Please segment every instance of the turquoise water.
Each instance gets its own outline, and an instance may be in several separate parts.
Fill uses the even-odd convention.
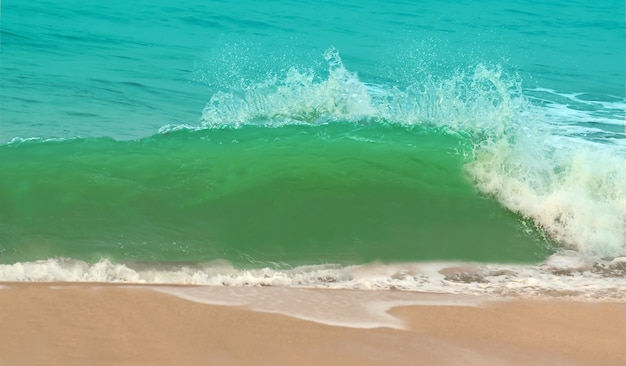
[[[66,257],[94,264],[104,257],[115,263],[205,263],[224,259],[236,267],[255,268],[274,266],[416,262],[437,260],[500,263],[539,263],[555,253],[570,249],[582,256],[611,258],[626,255],[626,191],[624,121],[625,43],[623,2],[458,2],[359,1],[325,2],[110,1],[105,3],[26,1],[2,1],[0,132],[0,262],[8,264]]]
[[[135,141],[120,142],[109,139],[87,139],[56,142],[26,142],[2,152],[9,162],[1,169],[13,172],[10,184],[1,186],[4,193],[2,221],[12,236],[3,236],[5,258],[11,261],[40,259],[41,255],[75,257],[94,261],[103,256],[123,260],[188,261],[224,258],[240,262],[250,257],[258,261],[278,261],[290,263],[345,261],[452,259],[495,260],[533,260],[548,252],[538,236],[526,233],[520,217],[505,210],[494,201],[480,197],[464,175],[461,160],[451,152],[460,145],[455,137],[435,131],[391,126],[355,126],[352,122],[320,126],[291,125],[279,128],[247,126],[237,130],[180,131]],[[50,156],[42,162],[40,155]]]

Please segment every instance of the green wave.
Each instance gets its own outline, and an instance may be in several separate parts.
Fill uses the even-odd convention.
[[[205,261],[223,258],[243,265],[264,262],[295,264],[332,262],[355,263],[374,261],[456,260],[524,262],[541,260],[547,256],[551,246],[518,216],[502,208],[495,200],[480,196],[464,172],[465,154],[472,150],[468,140],[444,130],[420,126],[409,127],[390,124],[345,122],[320,125],[287,125],[280,127],[247,126],[236,128],[173,131],[134,141],[118,141],[107,138],[74,139],[59,141],[28,141],[0,146],[0,261],[6,263],[54,257],[69,257],[93,261],[103,257],[121,261]]]

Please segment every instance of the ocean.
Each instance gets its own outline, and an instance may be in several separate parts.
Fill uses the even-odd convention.
[[[77,281],[391,289],[506,295],[557,295],[602,299],[626,299],[625,37],[623,1],[458,1],[237,1],[20,1],[2,1],[0,89],[0,281]]]

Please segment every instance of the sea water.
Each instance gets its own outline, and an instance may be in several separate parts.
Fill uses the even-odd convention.
[[[311,2],[289,1],[112,1],[104,2],[62,1],[2,1],[0,102],[0,281],[107,281],[361,288],[390,288],[467,293],[528,294],[554,293],[599,298],[626,298],[625,61],[624,5],[622,1],[443,2],[375,1]]]

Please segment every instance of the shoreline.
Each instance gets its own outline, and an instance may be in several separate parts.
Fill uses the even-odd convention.
[[[231,287],[111,284],[107,283],[34,283],[2,282],[0,288],[0,365],[44,365],[53,364],[76,365],[214,365],[347,365],[419,364],[440,365],[523,365],[531,363],[549,365],[626,365],[626,302],[600,303],[558,299],[506,299],[395,291],[340,290],[258,287]]]
[[[247,286],[331,289],[392,290],[508,298],[563,297],[586,301],[592,298],[602,301],[626,301],[626,257],[603,259],[574,255],[570,251],[552,255],[541,263],[532,264],[460,262],[408,262],[386,263],[376,262],[352,265],[314,264],[281,269],[265,267],[251,268],[238,268],[227,262],[219,261],[192,264],[182,263],[160,266],[154,263],[134,264],[112,262],[105,258],[91,264],[80,260],[60,258],[0,265],[0,282],[57,282],[98,284],[102,283],[175,286],[182,285],[241,287]]]

